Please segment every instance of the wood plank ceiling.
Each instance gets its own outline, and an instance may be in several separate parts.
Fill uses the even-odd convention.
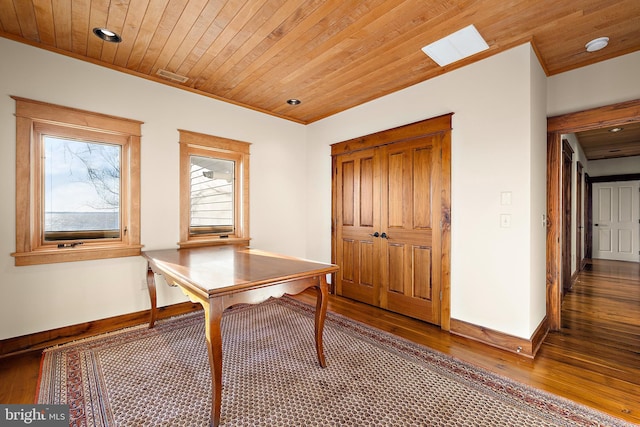
[[[297,122],[307,124],[434,77],[526,42],[532,42],[547,76],[640,50],[640,1],[636,0],[366,0],[0,0],[0,36],[260,111]],[[421,47],[473,23],[491,47],[487,51],[445,67],[440,67],[421,51]],[[121,43],[106,43],[91,33],[95,27],[107,28],[121,35]],[[585,51],[585,43],[602,35],[610,38],[609,47],[591,54]],[[161,69],[189,78],[183,84],[168,80],[157,75]],[[291,97],[303,102],[294,106],[285,103]]]
[[[635,156],[640,156],[640,122],[629,123],[622,126],[610,127],[580,132],[575,134],[588,160],[597,160],[622,157]]]

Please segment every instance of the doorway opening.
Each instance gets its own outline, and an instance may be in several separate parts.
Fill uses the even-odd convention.
[[[546,265],[547,275],[546,291],[547,319],[550,330],[561,330],[561,306],[562,302],[564,277],[567,273],[563,271],[563,246],[565,242],[564,230],[566,226],[565,212],[564,207],[568,202],[564,196],[563,155],[562,135],[591,130],[640,122],[640,99],[548,118],[547,123],[547,242]]]

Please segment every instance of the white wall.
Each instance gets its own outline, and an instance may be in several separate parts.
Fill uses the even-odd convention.
[[[547,88],[548,93],[547,100],[547,116],[550,117],[640,98],[640,86],[638,77],[640,70],[640,50],[620,57],[549,77]]]
[[[630,174],[636,174],[640,173],[640,156],[630,156],[632,157],[627,157],[611,159],[593,160],[588,162],[588,172],[591,177]]]
[[[529,207],[530,251],[529,273],[530,277],[529,324],[530,333],[534,332],[546,314],[546,222],[543,222],[543,217],[546,213],[547,191],[546,179],[547,161],[546,151],[547,141],[546,109],[547,97],[546,87],[547,81],[546,76],[533,50],[530,50],[530,65],[531,83],[530,88],[531,110],[530,165],[530,177],[531,199]]]
[[[311,157],[322,159],[323,167],[310,169],[308,181],[316,183],[315,192],[309,191],[309,206],[327,206],[321,211],[308,210],[316,223],[322,226],[324,237],[330,232],[330,183],[329,168],[330,144],[344,140],[447,113],[453,112],[452,151],[452,226],[451,317],[528,339],[545,314],[544,233],[540,218],[545,211],[546,160],[545,79],[529,45],[527,44],[309,125],[308,130],[308,149]],[[326,237],[318,242],[314,253],[330,255],[330,239]],[[503,190],[512,192],[512,206],[500,206],[500,194]],[[511,228],[500,228],[501,213],[511,214]],[[316,233],[317,225],[308,238],[309,245]]]
[[[306,155],[304,126],[94,65],[0,38],[0,195],[5,202],[0,208],[0,339],[12,337],[146,309],[149,305],[147,292],[143,285],[147,265],[141,257],[135,257],[23,267],[14,267],[14,260],[9,254],[15,250],[15,104],[12,95],[144,121],[142,141],[141,238],[146,249],[172,248],[179,239],[179,150],[177,128],[251,142],[251,244],[261,248],[298,256],[306,256]],[[179,290],[159,285],[159,306],[186,300]]]

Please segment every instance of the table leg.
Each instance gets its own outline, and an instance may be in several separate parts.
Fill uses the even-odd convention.
[[[224,310],[222,300],[213,298],[209,300],[207,304],[203,304],[205,315],[205,332],[207,343],[211,375],[211,390],[212,396],[210,426],[217,427],[220,422],[221,413],[222,377],[222,342],[220,325],[222,314]]]
[[[327,308],[328,286],[326,279],[326,275],[322,274],[319,278],[319,284],[316,289],[317,295],[315,317],[315,341],[318,360],[321,367],[326,367],[326,362],[323,350],[323,331]]]
[[[149,328],[153,328],[156,320],[157,314],[157,302],[156,289],[155,276],[153,271],[150,265],[148,265],[147,276],[147,283],[151,305],[150,312]]]

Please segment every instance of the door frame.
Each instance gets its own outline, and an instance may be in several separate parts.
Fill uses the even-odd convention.
[[[562,169],[561,173],[562,181],[562,216],[562,242],[563,242],[561,255],[562,263],[562,295],[565,295],[570,289],[572,285],[571,277],[572,249],[571,241],[572,231],[571,227],[572,209],[572,196],[573,190],[572,179],[573,157],[574,151],[567,140],[563,138],[562,143]]]
[[[640,122],[640,99],[629,101],[572,113],[547,118],[547,222],[546,251],[546,302],[548,326],[550,330],[561,330],[562,272],[562,209],[563,205],[562,194],[562,146],[561,135],[571,133]]]
[[[575,229],[576,241],[576,270],[578,274],[582,269],[584,235],[582,231],[584,226],[584,218],[583,211],[584,213],[583,188],[584,176],[582,163],[578,160],[576,164],[576,225]]]

